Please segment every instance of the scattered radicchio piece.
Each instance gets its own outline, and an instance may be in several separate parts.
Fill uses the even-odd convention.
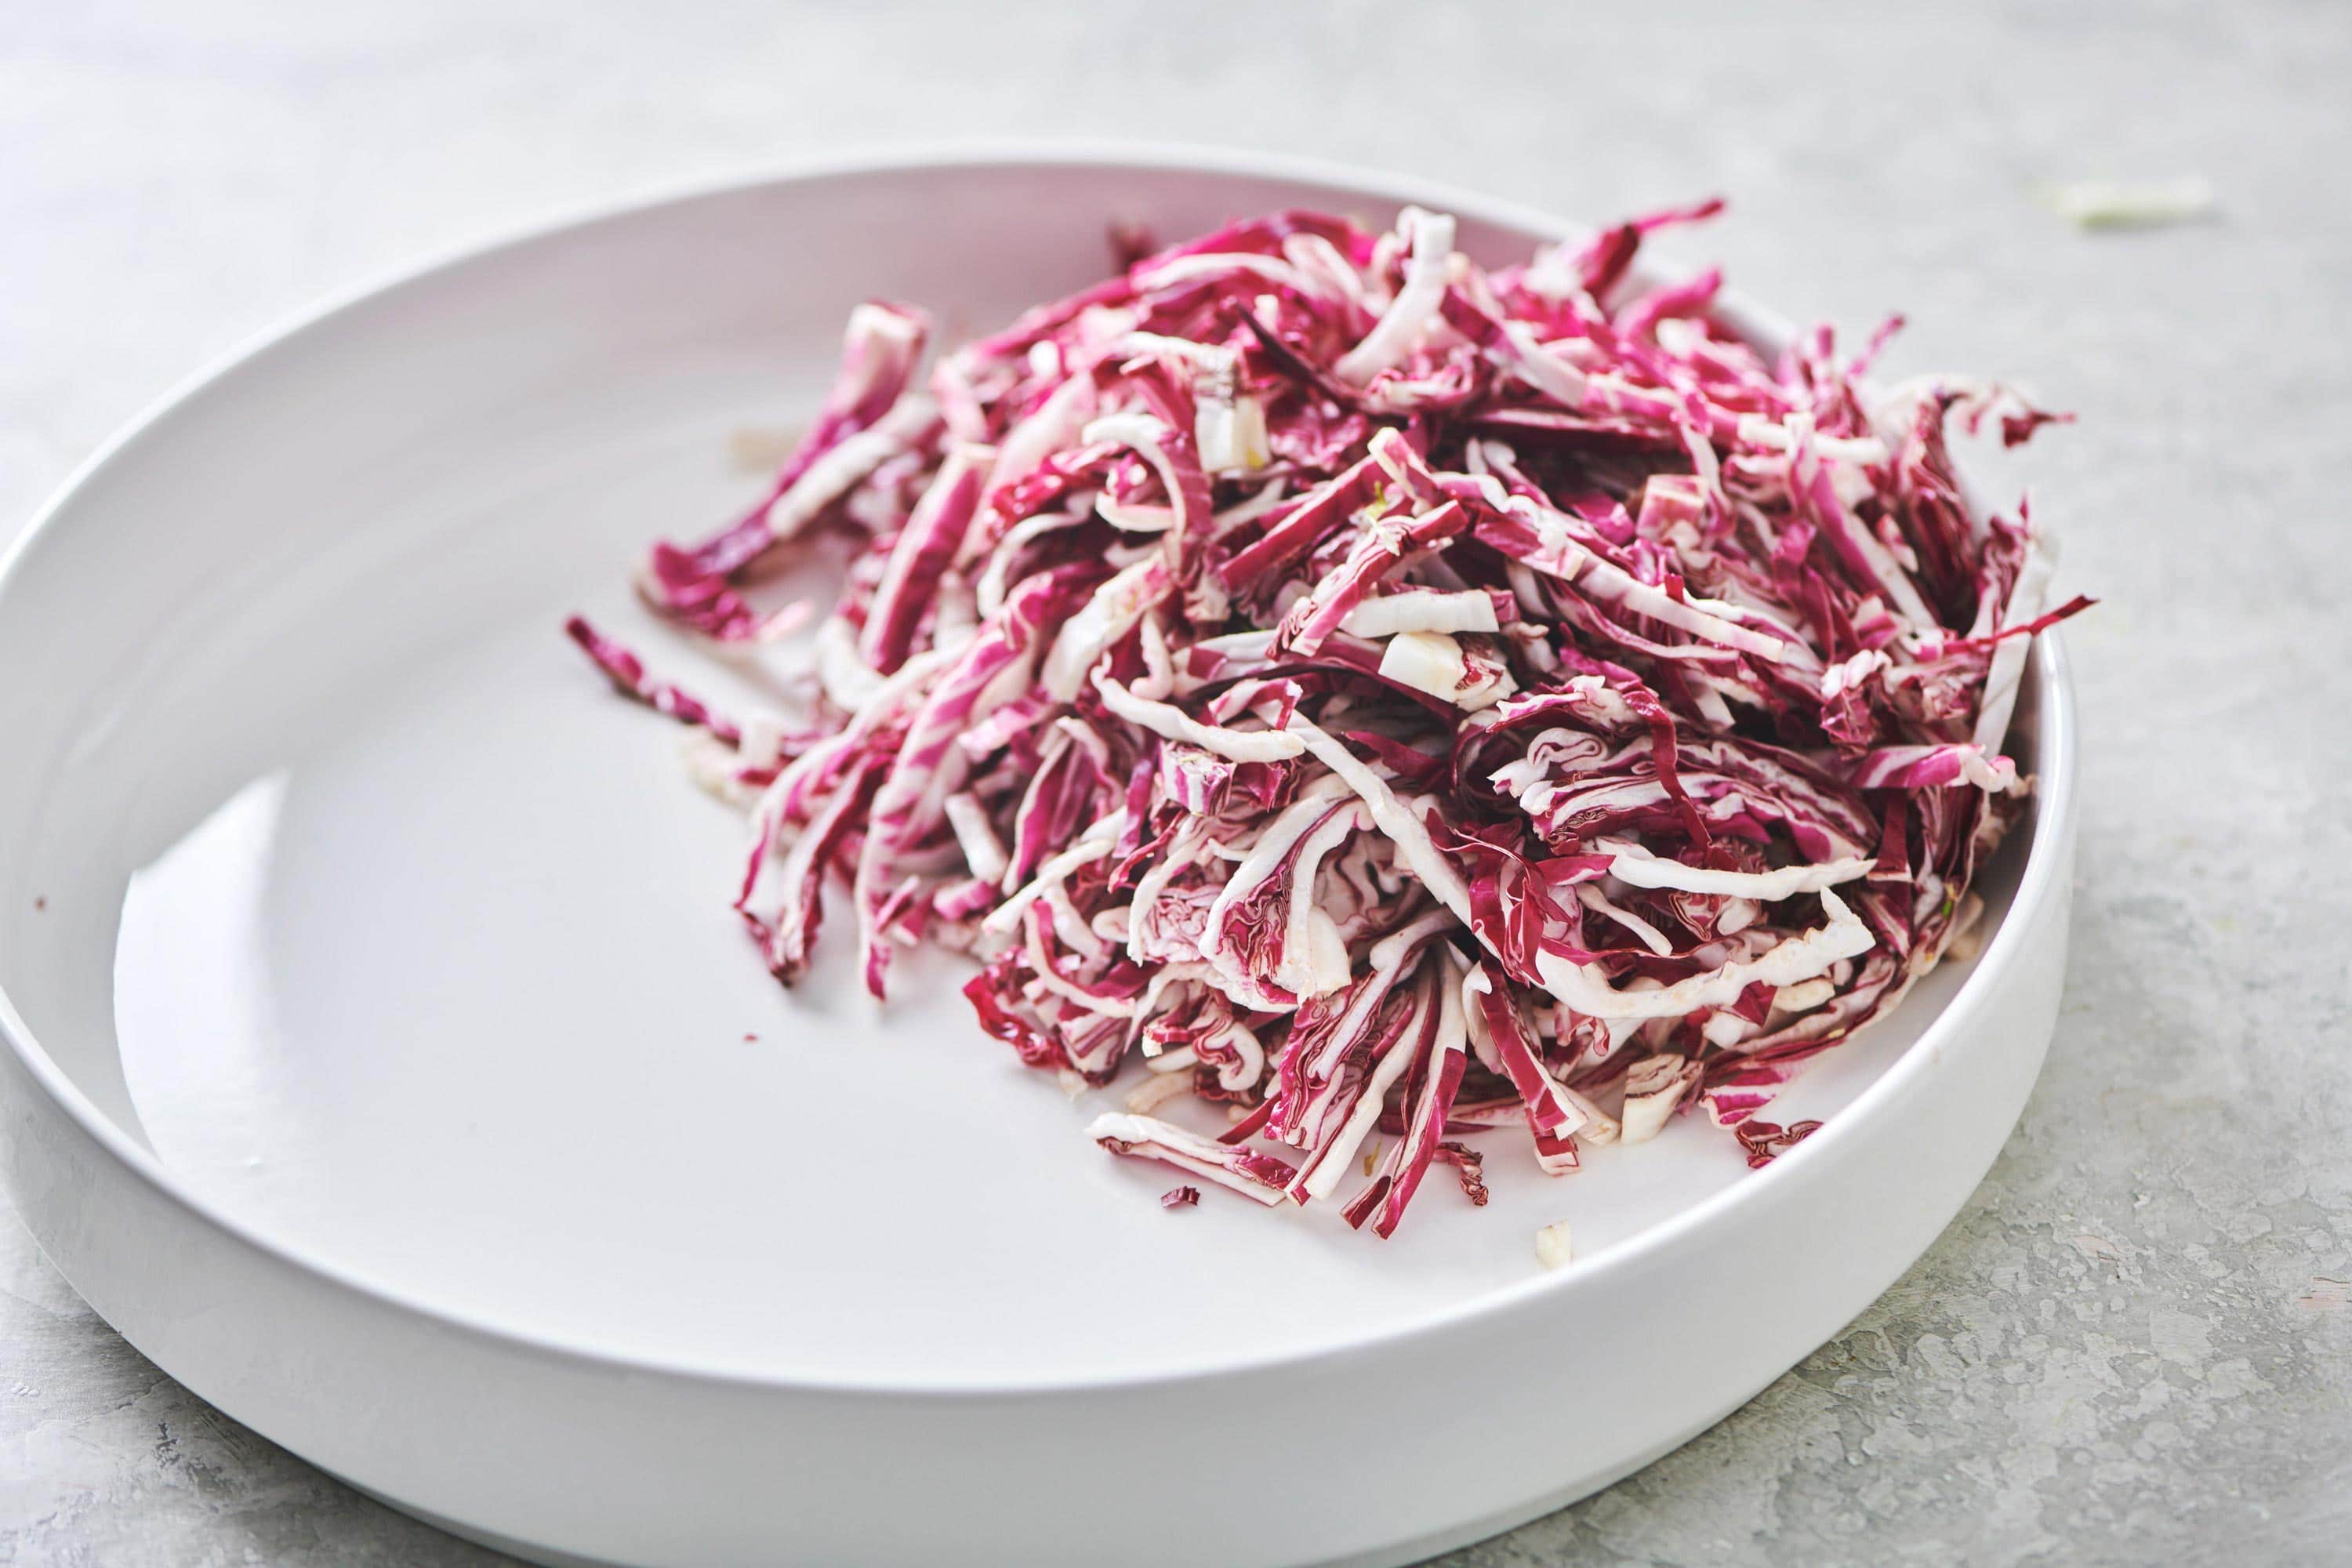
[[[1435,1159],[1454,1168],[1465,1195],[1474,1206],[1486,1206],[1491,1194],[1483,1181],[1484,1161],[1482,1154],[1458,1141],[1439,1143]]]
[[[1318,1203],[1386,1237],[1439,1164],[1481,1205],[1491,1138],[1560,1176],[1594,1145],[1647,1142],[1681,1117],[1727,1129],[1760,1165],[1812,1131],[1759,1118],[1802,1063],[1887,1012],[1927,969],[1980,941],[1970,879],[2033,787],[2002,750],[2029,641],[2091,601],[2053,603],[2034,523],[1972,510],[1951,461],[1954,434],[2021,441],[2065,418],[1979,381],[1864,382],[1899,318],[1845,354],[1826,327],[1768,353],[1717,319],[1717,274],[1645,284],[1634,258],[1651,231],[1712,216],[1713,201],[1649,216],[1491,270],[1457,251],[1451,218],[1407,207],[1389,234],[1298,210],[1244,221],[1165,250],[1122,228],[1116,276],[958,348],[938,352],[923,313],[877,300],[852,312],[837,382],[756,506],[699,542],[655,545],[637,579],[651,611],[807,711],[725,716],[584,620],[567,630],[618,691],[691,728],[698,777],[752,817],[734,906],[780,980],[806,972],[830,886],[845,896],[866,986],[883,994],[897,950],[931,942],[978,961],[965,989],[981,1029],[1076,1092],[1130,1073],[1123,1104],[1088,1130],[1099,1144],[1277,1208]],[[838,600],[804,647],[780,639],[825,607],[793,593],[793,569],[823,549],[849,563]],[[1538,1238],[1548,1266],[1569,1258],[1565,1223]]]
[[[1784,1153],[1819,1129],[1822,1123],[1814,1120],[1801,1121],[1784,1128],[1768,1121],[1749,1120],[1738,1126],[1734,1131],[1746,1153],[1750,1168],[1759,1168]]]

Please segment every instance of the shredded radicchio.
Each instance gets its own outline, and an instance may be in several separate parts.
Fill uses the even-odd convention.
[[[2031,522],[1971,512],[1946,442],[1990,420],[2012,445],[2052,418],[2000,387],[1939,379],[1878,390],[1859,379],[1888,332],[1845,358],[1822,327],[1767,355],[1714,319],[1717,274],[1638,288],[1627,268],[1647,231],[1713,214],[1714,203],[1627,224],[1490,272],[1455,250],[1451,218],[1409,207],[1387,234],[1309,211],[1253,219],[1133,261],[1121,274],[924,364],[931,328],[919,310],[877,301],[853,312],[837,385],[761,503],[706,541],[656,546],[640,580],[649,604],[678,627],[774,665],[797,608],[774,584],[820,541],[848,542],[848,584],[799,669],[772,672],[806,697],[801,720],[727,719],[581,621],[570,632],[621,691],[703,732],[707,781],[751,805],[751,845],[734,904],[772,971],[789,984],[807,966],[829,883],[846,889],[868,987],[883,995],[894,950],[929,941],[981,961],[966,990],[982,1030],[1064,1079],[1105,1084],[1139,1058],[1149,1076],[1090,1135],[1273,1206],[1325,1199],[1385,1237],[1438,1163],[1480,1204],[1483,1158],[1459,1139],[1515,1125],[1543,1171],[1575,1170],[1580,1146],[1644,1140],[1697,1105],[1760,1163],[1807,1132],[1753,1121],[1802,1062],[1890,1009],[1957,936],[1973,869],[2021,815],[2030,783],[2000,751],[2029,638],[2088,601],[2042,610],[2048,575]]]

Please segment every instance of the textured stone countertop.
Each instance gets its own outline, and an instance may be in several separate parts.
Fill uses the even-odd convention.
[[[2352,11],[2313,5],[1590,7],[1419,5],[499,5],[393,0],[312,6],[207,1],[0,9],[0,531],[16,528],[95,443],[188,370],[330,289],[527,217],[831,147],[982,132],[1185,138],[1388,164],[1598,216],[1720,189],[1735,216],[1700,241],[1744,288],[1792,313],[1866,327],[1898,306],[1913,320],[1895,367],[1997,373],[2082,416],[2032,455],[2038,500],[2066,540],[2065,584],[2106,599],[2076,627],[2087,775],[2071,984],[2049,1064],[2020,1131],[1966,1212],[1903,1281],[1845,1331],[1718,1428],[1610,1491],[1448,1561],[1454,1563],[2344,1563],[2352,1544],[2352,882],[2351,362],[2342,312],[2352,286]],[[431,1568],[496,1561],[355,1495],[179,1389],[84,1308],[12,1220],[0,1223],[0,1563],[173,1566],[296,1561]],[[2083,234],[2036,203],[2048,181],[2206,175],[2221,204],[2212,222],[2137,233]]]

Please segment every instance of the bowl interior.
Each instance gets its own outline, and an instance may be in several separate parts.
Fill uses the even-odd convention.
[[[1108,220],[1138,220],[1170,237],[1277,205],[1328,205],[1385,223],[1392,198],[1283,179],[1077,163],[890,170],[752,187],[650,207],[489,251],[362,300],[246,360],[143,429],[66,500],[0,588],[0,984],[36,1048],[193,1199],[250,1233],[412,1301],[552,1340],[726,1373],[934,1385],[1110,1378],[1307,1350],[1414,1322],[1529,1277],[1534,1228],[1567,1217],[1589,1259],[1748,1176],[1729,1139],[1686,1120],[1642,1150],[1597,1152],[1573,1179],[1548,1180],[1497,1137],[1488,1206],[1474,1212],[1439,1180],[1392,1243],[1349,1232],[1329,1211],[1275,1218],[1217,1194],[1174,1214],[1152,1201],[1174,1173],[1100,1155],[1081,1133],[1092,1113],[972,1026],[948,960],[901,965],[898,999],[877,1009],[850,982],[840,928],[815,978],[788,995],[761,972],[727,907],[740,820],[687,784],[676,731],[609,696],[556,629],[585,608],[693,680],[746,696],[646,621],[622,585],[642,543],[727,518],[761,482],[730,462],[730,436],[803,417],[827,380],[846,308],[871,295],[919,302],[958,334],[1099,276]],[[1966,976],[1947,965],[1890,1020],[1822,1060],[1783,1101],[1790,1117],[1826,1115],[1858,1096],[1919,1034]],[[1501,259],[1537,237],[1471,208],[1465,246]],[[2021,834],[1986,879],[1994,919],[2006,909],[2030,835]],[[2035,755],[2030,689],[2020,761]]]

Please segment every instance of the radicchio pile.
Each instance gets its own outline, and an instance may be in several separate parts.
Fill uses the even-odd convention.
[[[1760,1161],[1806,1131],[1750,1121],[1804,1060],[1887,1011],[1966,931],[1972,871],[2020,814],[2028,783],[2000,751],[2030,637],[2087,600],[2041,614],[2047,575],[2029,522],[1971,514],[1946,437],[1993,416],[2012,445],[2050,418],[1998,387],[1937,380],[1877,392],[1858,379],[1887,334],[1842,359],[1826,327],[1766,355],[1710,316],[1718,275],[1641,287],[1628,268],[1647,231],[1713,213],[1717,204],[1630,222],[1492,272],[1456,251],[1451,218],[1408,207],[1386,234],[1318,212],[1279,212],[1165,250],[922,367],[930,326],[915,309],[872,302],[852,313],[839,381],[761,504],[701,543],[655,547],[641,587],[675,625],[775,665],[797,607],[764,587],[827,538],[851,542],[847,588],[787,681],[807,698],[800,721],[724,718],[579,620],[572,635],[622,690],[702,731],[709,781],[749,804],[753,828],[734,904],[777,977],[803,974],[831,882],[847,889],[867,985],[880,997],[896,948],[929,940],[981,961],[966,990],[982,1026],[1034,1066],[1100,1086],[1139,1058],[1141,1083],[1090,1135],[1272,1206],[1333,1199],[1350,1224],[1390,1235],[1437,1163],[1482,1203],[1481,1155],[1456,1139],[1510,1125],[1547,1173],[1574,1170],[1584,1145],[1645,1140],[1696,1104]]]

